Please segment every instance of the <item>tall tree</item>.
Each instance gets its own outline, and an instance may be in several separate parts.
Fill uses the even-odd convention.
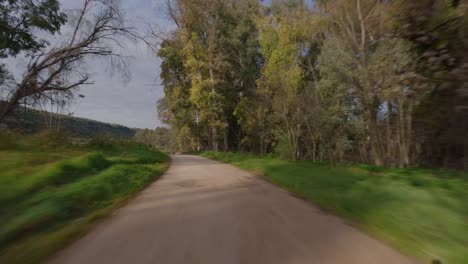
[[[196,116],[197,112],[195,107],[190,100],[190,92],[191,82],[186,68],[184,64],[185,58],[182,52],[182,44],[177,34],[173,34],[171,37],[164,40],[158,52],[158,56],[163,59],[161,66],[161,71],[160,75],[164,89],[165,96],[158,102],[158,108],[159,118],[165,123],[171,126],[171,132],[173,136],[172,141],[177,143],[177,151],[188,151],[192,146],[189,142],[196,141],[198,149],[201,141],[203,141],[199,132],[200,125],[197,121]]]
[[[215,0],[207,1],[189,1],[180,0],[168,3],[169,13],[178,27],[174,34],[178,35],[181,51],[181,56],[187,76],[190,81],[190,102],[194,107],[198,127],[206,125],[209,149],[220,150],[220,145],[222,141],[224,151],[237,144],[232,142],[238,140],[240,132],[237,126],[237,122],[232,117],[238,101],[249,89],[253,89],[258,71],[256,66],[258,53],[256,49],[255,28],[253,16],[259,6],[253,1],[219,1]]]
[[[262,69],[262,77],[258,80],[259,92],[271,100],[271,104],[272,114],[269,118],[269,122],[273,122],[278,137],[284,141],[288,158],[295,159],[299,158],[299,141],[305,119],[303,115],[304,113],[302,108],[304,87],[303,76],[304,72],[300,65],[300,59],[303,46],[301,45],[304,38],[304,31],[302,27],[302,19],[307,16],[305,4],[301,1],[286,1],[273,3],[271,15],[265,16],[259,24],[260,33],[259,38],[262,54],[265,60],[265,64]]]
[[[467,84],[468,68],[468,49],[466,12],[468,5],[463,1],[433,0],[425,0],[421,1],[399,1],[393,13],[398,12],[399,16],[394,16],[397,27],[396,31],[402,37],[413,43],[417,66],[416,71],[420,77],[418,85],[427,87],[430,91],[423,99],[423,103],[415,108],[417,115],[415,119],[418,149],[420,150],[418,161],[423,164],[464,168],[468,168],[468,140],[465,136],[468,132],[468,92]]]
[[[410,45],[390,34],[389,11],[390,3],[371,0],[364,0],[344,1],[338,0],[325,3],[324,8],[330,16],[330,29],[332,34],[324,45],[331,45],[333,51],[326,56],[322,56],[324,65],[330,65],[332,69],[340,73],[341,82],[348,83],[349,93],[359,102],[356,106],[361,108],[366,126],[366,133],[372,161],[377,165],[390,165],[396,156],[400,157],[397,163],[402,166],[408,165],[411,141],[412,121],[412,111],[417,87],[407,82],[412,71]],[[398,156],[392,149],[397,148]],[[396,114],[398,118],[392,118]],[[396,128],[392,129],[393,124]]]

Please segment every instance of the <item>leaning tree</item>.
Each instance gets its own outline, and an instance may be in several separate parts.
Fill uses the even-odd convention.
[[[6,100],[0,107],[0,121],[6,117],[18,104],[23,102],[27,103],[36,102],[45,98],[53,100],[52,94],[62,93],[71,95],[75,89],[83,85],[92,84],[90,74],[84,66],[85,62],[91,58],[101,57],[108,58],[112,66],[123,70],[129,59],[117,51],[124,45],[124,41],[139,38],[133,28],[126,25],[123,15],[116,0],[83,0],[83,6],[69,17],[70,28],[63,29],[59,40],[52,45],[38,49],[27,56],[29,60],[21,79],[12,86]]]

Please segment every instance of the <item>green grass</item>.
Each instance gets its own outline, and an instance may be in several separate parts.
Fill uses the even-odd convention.
[[[16,137],[9,135],[0,135],[0,171],[0,263],[36,263],[60,249],[68,242],[87,231],[97,219],[109,213],[135,194],[167,169],[169,158],[165,153],[153,148],[127,141],[116,141],[96,139],[85,146],[72,145],[65,140],[48,136]]]
[[[394,246],[406,254],[414,256],[427,263],[437,259],[443,263],[456,264],[467,263],[468,257],[468,178],[466,174],[450,171],[422,169],[389,169],[365,165],[335,166],[304,161],[291,162],[269,157],[262,158],[247,154],[207,152],[202,152],[202,156],[229,163],[260,174],[270,181],[334,213],[350,220],[356,225],[374,236]]]

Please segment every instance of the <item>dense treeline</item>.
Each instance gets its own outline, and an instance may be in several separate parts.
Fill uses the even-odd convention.
[[[464,17],[466,6],[462,1],[436,0],[407,1],[353,0],[314,1],[312,6],[308,1],[294,0],[278,0],[266,5],[254,0],[174,0],[168,2],[168,13],[178,27],[163,40],[158,55],[163,59],[161,75],[165,93],[158,106],[160,118],[171,126],[177,148],[181,151],[201,149],[247,151],[263,154],[275,152],[285,158],[338,162],[362,162],[388,166],[429,165],[468,168],[468,107],[466,79],[468,75],[466,24]]]
[[[173,144],[170,131],[167,127],[157,127],[154,129],[142,129],[138,128],[134,129],[135,131],[133,138],[136,142],[155,147],[164,151],[168,151],[169,152],[173,150],[172,147]]]

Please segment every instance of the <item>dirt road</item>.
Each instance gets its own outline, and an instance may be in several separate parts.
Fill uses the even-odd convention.
[[[363,234],[336,217],[332,216],[249,173],[228,165],[195,156],[175,155],[171,167],[165,175],[141,193],[138,197],[97,226],[94,230],[51,259],[49,263],[66,264],[108,264],[127,263],[144,264],[148,263],[167,264],[249,264],[396,264],[415,263],[379,242]]]

